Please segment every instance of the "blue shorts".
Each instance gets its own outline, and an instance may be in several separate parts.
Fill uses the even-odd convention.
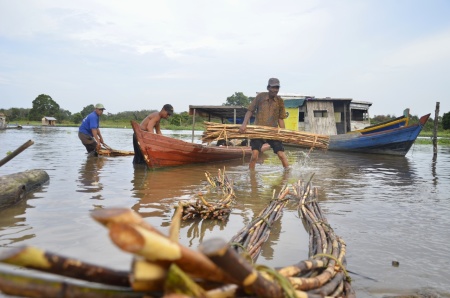
[[[284,147],[281,141],[275,140],[254,139],[253,139],[251,139],[250,143],[252,150],[257,150],[261,153],[261,149],[264,143],[268,143],[273,150],[273,151],[276,155],[278,151],[284,151]]]

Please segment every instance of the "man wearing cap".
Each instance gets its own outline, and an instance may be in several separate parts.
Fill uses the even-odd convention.
[[[100,144],[104,144],[104,142],[101,134],[99,125],[100,117],[105,109],[103,105],[99,103],[95,105],[95,110],[85,117],[80,125],[79,130],[78,136],[82,143],[86,148],[88,154],[97,156],[97,147],[100,147]]]
[[[270,78],[267,87],[268,92],[263,92],[259,93],[249,106],[240,129],[239,128],[240,133],[245,133],[246,127],[251,117],[255,114],[255,125],[285,128],[284,119],[287,117],[283,100],[278,94],[280,87],[280,81],[276,78]],[[262,147],[264,143],[269,143],[275,154],[277,154],[284,168],[287,169],[289,165],[282,142],[277,140],[252,139],[250,143],[252,150],[252,154],[249,166],[250,169],[254,169]]]
[[[140,124],[140,129],[146,131],[157,134],[161,134],[160,123],[160,119],[168,119],[173,113],[173,107],[169,104],[165,104],[162,109],[158,112],[154,112],[148,115]],[[134,153],[133,164],[145,164],[145,161],[141,151],[135,134],[133,134],[133,143]]]

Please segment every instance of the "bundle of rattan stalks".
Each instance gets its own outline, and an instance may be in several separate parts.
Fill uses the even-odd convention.
[[[223,173],[219,168],[217,176],[213,176],[208,172],[204,173],[209,183],[208,192],[207,194],[199,193],[197,199],[182,201],[179,203],[177,208],[181,208],[182,218],[184,220],[197,218],[206,219],[212,219],[227,220],[231,211],[231,205],[234,203],[235,195],[233,187],[233,182],[226,176],[224,168]],[[215,195],[216,199],[211,199],[207,198],[209,194]]]
[[[236,251],[240,254],[247,256],[254,262],[255,262],[261,250],[262,246],[267,240],[270,234],[273,223],[279,219],[283,211],[289,200],[290,187],[286,186],[280,191],[277,199],[271,200],[265,208],[259,213],[257,217],[238,232],[230,241],[231,246],[235,247]]]
[[[103,145],[97,150],[98,155],[105,156],[125,156],[134,155],[134,151],[116,150],[105,144],[101,144]]]
[[[276,140],[306,148],[314,148],[327,149],[329,144],[329,136],[315,134],[272,127],[265,126],[247,125],[245,133],[240,133],[239,131],[240,125],[236,124],[225,124],[209,122],[205,122],[205,130],[202,136],[202,141],[206,143],[221,140],[242,139],[257,139]]]

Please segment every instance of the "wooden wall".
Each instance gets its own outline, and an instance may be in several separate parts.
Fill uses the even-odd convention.
[[[307,114],[305,117],[305,130],[312,133],[326,135],[337,135],[333,102],[329,101],[307,101]],[[327,111],[327,117],[314,117],[314,111]]]

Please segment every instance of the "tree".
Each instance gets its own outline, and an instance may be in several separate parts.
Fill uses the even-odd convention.
[[[63,121],[67,121],[71,119],[71,115],[72,115],[70,111],[66,110],[65,110],[61,108],[59,112],[58,119],[58,120]]]
[[[446,129],[450,129],[450,112],[446,113],[444,113],[442,119],[443,129],[448,130]]]
[[[74,113],[72,117],[73,123],[78,124],[82,122],[83,118],[84,117],[80,114],[82,113]]]
[[[95,110],[95,106],[92,104],[89,105],[84,107],[80,113],[82,116],[82,118],[84,118],[88,115]]]
[[[222,104],[225,106],[241,106],[246,107],[249,105],[251,101],[249,97],[245,96],[242,92],[235,92],[235,94],[227,98],[226,103]]]
[[[28,119],[28,116],[30,109],[20,108],[11,108],[7,114],[9,122],[10,121],[16,121]]]
[[[59,106],[50,96],[45,94],[41,94],[32,102],[33,106],[31,110],[30,109],[29,118],[30,120],[39,121],[44,116],[50,116],[55,117],[55,118],[59,116],[60,107]]]

